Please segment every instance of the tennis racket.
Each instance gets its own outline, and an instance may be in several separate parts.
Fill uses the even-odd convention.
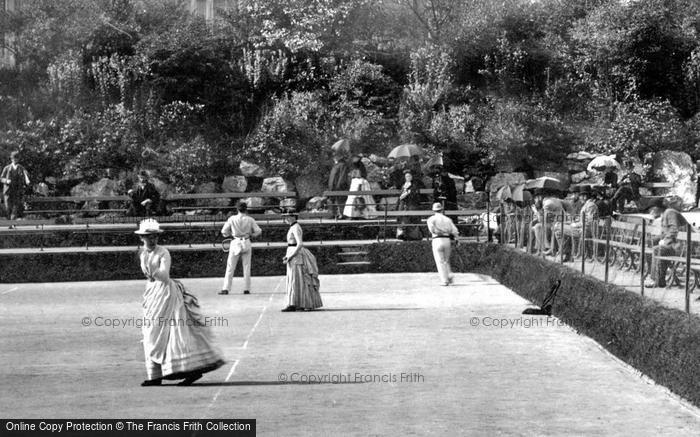
[[[221,244],[222,251],[226,253],[229,252],[230,246],[233,239],[231,238],[226,238],[228,239],[224,239],[220,244]]]

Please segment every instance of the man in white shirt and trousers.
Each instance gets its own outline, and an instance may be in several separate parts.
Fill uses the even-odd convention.
[[[217,294],[224,295],[228,295],[232,285],[233,275],[239,259],[240,258],[242,262],[244,281],[244,289],[243,294],[250,294],[252,247],[250,239],[261,235],[262,231],[253,218],[247,215],[247,204],[243,202],[239,202],[237,206],[238,213],[227,220],[221,231],[222,235],[226,238],[232,238],[227,261],[226,271],[223,283],[222,290]]]
[[[427,225],[432,237],[432,245],[433,253],[438,272],[442,282],[442,285],[447,286],[453,282],[453,277],[450,265],[451,241],[459,236],[459,232],[452,220],[443,214],[443,207],[441,203],[437,202],[431,207],[435,214],[427,219]]]

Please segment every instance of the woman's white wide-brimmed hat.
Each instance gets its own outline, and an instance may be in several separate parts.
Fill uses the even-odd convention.
[[[133,233],[139,235],[143,235],[158,234],[164,232],[160,228],[159,223],[154,219],[144,219],[139,224],[139,229]]]

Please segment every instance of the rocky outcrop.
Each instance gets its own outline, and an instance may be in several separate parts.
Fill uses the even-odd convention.
[[[512,186],[523,183],[528,179],[525,173],[515,172],[511,172],[509,173],[498,173],[489,179],[486,185],[486,190],[491,192],[495,192],[500,188],[506,185]]]
[[[223,179],[222,185],[222,192],[245,192],[247,187],[247,180],[245,176],[228,176]]]
[[[289,181],[285,181],[282,177],[270,177],[263,180],[261,191],[267,193],[276,193],[291,192],[295,191],[295,187],[293,183]]]
[[[657,195],[676,195],[682,198],[684,205],[689,206],[693,205],[695,200],[696,186],[696,170],[692,158],[686,153],[674,151],[661,151],[654,155],[651,173],[654,181],[667,182],[672,182],[674,186],[664,189],[655,189]]]
[[[245,161],[241,161],[239,168],[243,176],[248,177],[256,177],[260,178],[265,176],[265,170],[260,166],[256,164],[249,162]]]

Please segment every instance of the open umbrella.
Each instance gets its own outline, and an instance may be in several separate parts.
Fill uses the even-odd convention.
[[[510,199],[512,199],[512,194],[510,186],[506,185],[505,185],[498,190],[496,194],[496,199],[500,201],[504,201]]]
[[[528,180],[525,185],[525,189],[531,190],[534,189],[542,189],[557,190],[562,191],[563,189],[562,183],[558,179],[550,177],[544,176],[539,178]]]
[[[404,157],[408,158],[409,157],[417,155],[422,155],[423,151],[420,147],[414,144],[404,144],[398,146],[391,150],[391,151],[388,155],[389,158],[396,158],[396,159]]]
[[[600,171],[604,171],[610,168],[620,169],[620,164],[611,156],[604,156],[599,156],[590,161],[587,167],[587,171],[591,171],[595,170]]]
[[[336,142],[331,146],[331,150],[337,153],[349,153],[350,151],[350,141],[347,139],[341,139]]]

